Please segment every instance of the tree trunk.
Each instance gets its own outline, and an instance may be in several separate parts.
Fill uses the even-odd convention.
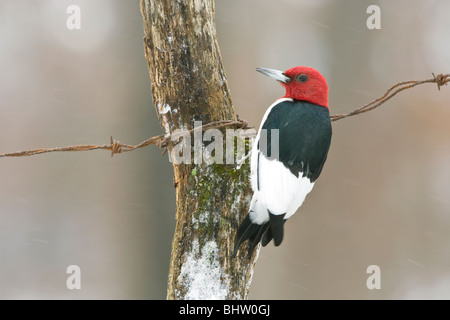
[[[247,257],[245,245],[241,249],[237,258],[231,258],[237,227],[247,212],[251,195],[251,190],[248,178],[250,169],[247,161],[240,167],[234,164],[206,163],[199,155],[203,154],[205,146],[194,141],[194,156],[191,163],[173,164],[176,193],[176,228],[173,240],[168,283],[167,299],[243,299],[247,298],[258,250],[251,258]],[[213,0],[190,0],[186,1],[166,0],[141,0],[141,9],[144,25],[145,39],[145,52],[152,85],[153,102],[162,127],[167,135],[171,135],[177,130],[193,130],[194,121],[200,121],[204,124],[214,121],[236,119],[231,99],[216,37]],[[174,143],[169,143],[169,153],[174,150]]]

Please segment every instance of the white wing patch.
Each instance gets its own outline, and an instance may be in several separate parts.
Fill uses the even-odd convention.
[[[259,161],[259,190],[258,201],[273,214],[277,215],[286,214],[284,218],[287,219],[293,215],[302,204],[306,196],[312,189],[314,185],[309,178],[301,176],[301,173],[298,178],[288,169],[280,161],[267,159],[263,154],[260,154]]]
[[[250,207],[250,218],[252,222],[260,225],[269,221],[269,216],[268,211],[276,215],[285,214],[284,220],[290,218],[302,204],[306,196],[312,189],[314,185],[307,177],[304,177],[300,174],[298,178],[279,161],[266,158],[261,152],[254,152],[259,154],[259,160],[256,156],[256,165],[255,172],[252,172],[252,185],[254,188],[254,193]],[[259,184],[259,191],[257,187]]]

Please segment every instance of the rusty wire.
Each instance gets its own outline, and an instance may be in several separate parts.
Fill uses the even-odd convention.
[[[95,145],[78,145],[61,147],[43,148],[16,152],[4,153],[0,154],[0,157],[21,157],[53,152],[91,151],[92,150],[109,150],[111,153],[111,157],[115,154],[127,152],[155,144],[160,147],[165,149],[164,154],[170,140],[174,141],[175,135],[159,135],[150,138],[136,145],[123,144],[111,137],[109,144]],[[426,83],[437,83],[438,90],[450,81],[450,74],[442,74],[434,75],[433,73],[433,78],[420,81],[411,80],[397,83],[387,90],[384,95],[346,114],[330,115],[331,122],[370,111],[378,107],[390,99],[398,93],[404,90]],[[202,131],[213,128],[236,127],[236,128],[247,129],[248,125],[247,121],[241,120],[238,116],[236,120],[224,120],[212,122],[201,126]],[[191,133],[198,128],[196,128],[183,132],[183,134]]]

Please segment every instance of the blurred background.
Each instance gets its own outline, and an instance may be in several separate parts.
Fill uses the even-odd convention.
[[[263,248],[256,265],[250,299],[450,299],[450,87],[437,88],[435,84],[425,84],[400,94],[372,112],[333,123],[333,140],[327,162],[320,178],[297,215],[286,224],[286,236],[282,246]],[[175,223],[175,197],[171,164],[157,147],[148,147],[112,157],[105,151],[45,154],[26,158],[0,158],[0,299],[165,299],[171,242]],[[135,144],[162,132],[152,106],[150,85],[143,47],[143,30],[138,1],[0,0],[0,153],[44,147],[108,143],[110,135],[126,144]],[[285,92],[278,84],[254,71],[257,66],[284,70],[299,64],[317,68],[327,79],[330,89],[330,109],[333,114],[348,112],[380,96],[397,81],[431,79],[431,73],[450,73],[449,2],[444,0],[410,2],[406,0],[391,1],[329,0],[216,0],[216,19],[218,38],[236,112],[257,127],[267,107]],[[381,30],[368,30],[366,7],[375,3],[381,7]],[[73,263],[81,267],[81,290],[68,290],[66,268]],[[81,7],[81,30],[68,30],[66,9],[71,3]],[[381,290],[368,290],[366,268],[377,264],[381,270]]]

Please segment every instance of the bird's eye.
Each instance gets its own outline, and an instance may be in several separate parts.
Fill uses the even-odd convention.
[[[308,80],[308,76],[305,74],[301,74],[297,76],[296,79],[298,82],[302,82],[302,83],[307,81]]]

